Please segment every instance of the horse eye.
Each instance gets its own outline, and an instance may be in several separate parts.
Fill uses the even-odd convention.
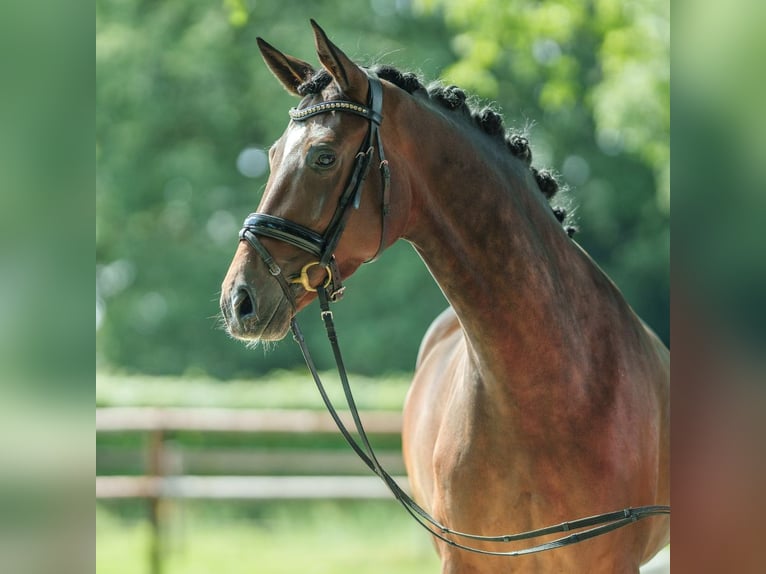
[[[324,168],[332,166],[336,160],[335,154],[326,152],[318,155],[315,160],[315,164],[319,167],[323,167]]]

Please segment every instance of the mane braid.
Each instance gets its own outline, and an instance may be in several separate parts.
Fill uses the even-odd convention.
[[[532,152],[527,138],[524,134],[515,132],[506,132],[501,115],[489,107],[474,109],[468,104],[465,92],[455,85],[445,86],[439,82],[433,82],[426,88],[415,73],[402,72],[394,67],[386,65],[375,65],[370,68],[376,75],[413,95],[423,95],[440,106],[455,113],[462,115],[478,129],[502,143],[509,152],[529,167],[540,190],[550,203],[561,189],[552,171],[531,167],[532,159]],[[323,67],[296,89],[301,96],[318,95],[332,82],[332,76]],[[577,230],[569,220],[567,210],[560,205],[550,205],[554,215],[563,226],[568,235],[572,237]]]

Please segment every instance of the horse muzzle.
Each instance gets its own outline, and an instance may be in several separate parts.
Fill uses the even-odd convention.
[[[293,313],[292,305],[282,296],[281,290],[265,288],[259,291],[250,283],[242,281],[231,282],[229,287],[224,285],[219,303],[226,330],[233,337],[244,341],[273,340],[280,340],[287,334]]]

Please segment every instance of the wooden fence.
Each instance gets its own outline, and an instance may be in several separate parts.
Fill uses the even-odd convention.
[[[186,476],[184,459],[195,461],[206,458],[209,466],[227,466],[220,460],[237,461],[241,469],[246,458],[250,468],[261,475],[276,471],[281,475],[292,469],[315,469],[323,475],[330,471],[363,472],[365,468],[350,449],[339,453],[302,450],[287,452],[242,452],[218,454],[212,453],[181,453],[166,440],[169,432],[186,431],[213,433],[268,433],[299,434],[338,433],[334,423],[327,412],[303,410],[251,410],[225,409],[103,408],[96,411],[96,433],[119,432],[142,432],[148,435],[146,474],[142,476],[96,476],[96,498],[232,498],[255,499],[290,498],[371,498],[388,497],[388,491],[376,476]],[[365,427],[371,435],[399,435],[401,428],[401,415],[393,412],[371,411],[362,414]],[[380,457],[384,465],[401,471],[401,456],[397,453],[383,452]],[[351,420],[343,420],[351,427]]]
[[[190,456],[177,448],[167,437],[173,433],[186,431],[206,433],[276,433],[294,435],[339,433],[329,414],[323,411],[295,410],[259,410],[200,408],[121,408],[96,409],[96,433],[145,433],[148,438],[145,454],[144,475],[96,476],[96,497],[100,499],[140,498],[148,500],[152,537],[149,551],[150,573],[160,574],[162,569],[162,504],[166,499],[361,499],[388,498],[392,496],[380,479],[373,475],[283,475],[285,470],[298,469],[303,472],[310,469],[358,472],[366,469],[350,448],[342,452],[319,452],[307,449],[288,452],[246,452],[229,453],[223,457],[227,462],[247,460],[250,469],[259,471],[257,475],[239,475],[195,476],[186,474],[184,459]],[[369,435],[399,435],[401,431],[401,414],[392,412],[371,411],[360,414]],[[385,466],[397,470],[402,468],[400,452],[384,452],[379,456]],[[350,416],[341,415],[346,425],[353,428]],[[405,476],[396,478],[406,490],[408,486]],[[276,470],[281,475],[268,475]]]

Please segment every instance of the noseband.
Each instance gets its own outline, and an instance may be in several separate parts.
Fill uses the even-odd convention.
[[[369,123],[367,134],[356,156],[351,174],[328,226],[321,234],[298,223],[279,217],[263,213],[252,213],[245,220],[239,235],[240,239],[248,242],[259,254],[271,273],[278,281],[292,307],[296,308],[295,298],[290,284],[301,284],[306,291],[318,291],[309,281],[308,269],[317,266],[325,270],[327,276],[323,285],[331,301],[336,301],[342,297],[344,289],[334,254],[344,230],[352,209],[359,209],[362,188],[372,162],[376,146],[379,159],[382,182],[381,234],[378,250],[371,260],[376,258],[384,246],[389,205],[390,172],[384,154],[379,128],[382,121],[383,90],[380,81],[373,73],[368,71],[369,93],[367,107],[351,101],[327,101],[300,109],[292,108],[289,113],[292,121],[301,122],[320,114],[335,112],[351,113],[367,119]],[[309,253],[318,259],[304,266],[299,276],[288,279],[257,236],[269,237],[289,244]]]
[[[279,283],[294,311],[297,305],[290,285],[298,283],[308,291],[317,291],[322,317],[336,362],[341,383],[358,438],[354,437],[339,416],[324,387],[295,317],[291,320],[291,329],[326,407],[346,441],[371,471],[383,480],[396,498],[413,518],[436,538],[454,547],[480,554],[498,556],[520,556],[560,548],[598,536],[652,516],[670,514],[670,507],[662,505],[631,507],[521,533],[490,536],[460,532],[440,523],[408,495],[382,466],[374,452],[362,423],[352,392],[340,350],[329,302],[338,300],[342,296],[343,288],[334,255],[352,208],[358,209],[361,198],[361,191],[377,145],[382,180],[381,239],[374,260],[384,247],[389,203],[390,174],[378,128],[382,121],[382,87],[378,78],[368,70],[369,94],[367,107],[348,101],[328,101],[300,109],[290,109],[290,116],[293,121],[302,121],[319,114],[338,111],[357,115],[369,120],[368,132],[356,157],[350,178],[340,198],[334,214],[324,233],[318,233],[300,224],[268,214],[253,213],[248,216],[240,233],[240,239],[248,242],[259,254],[271,273]],[[280,240],[309,253],[317,259],[305,265],[297,277],[288,278],[257,236]],[[456,540],[499,543],[508,543],[587,528],[579,532],[566,535],[551,541],[512,551],[491,551]],[[309,283],[308,270],[315,266],[324,268],[328,276],[315,288]]]

